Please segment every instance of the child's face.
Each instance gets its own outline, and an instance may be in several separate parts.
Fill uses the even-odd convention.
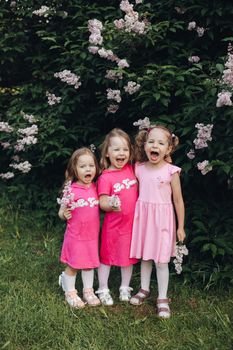
[[[76,168],[78,180],[77,182],[81,184],[86,184],[86,185],[90,184],[93,180],[96,174],[96,168],[94,160],[90,155],[86,154],[79,156],[76,166]]]
[[[112,169],[121,169],[128,163],[130,155],[130,151],[129,146],[126,140],[122,137],[118,136],[115,136],[110,138],[110,142],[109,146],[107,150],[107,155],[105,156],[109,157],[109,160],[111,164],[110,167]]]
[[[169,144],[169,137],[168,133],[164,130],[159,128],[155,128],[150,131],[146,142],[145,143],[144,148],[149,161],[153,164],[158,164],[164,160],[165,156],[169,154],[170,153],[172,148]]]

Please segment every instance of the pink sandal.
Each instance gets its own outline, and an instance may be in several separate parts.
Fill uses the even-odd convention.
[[[78,295],[77,290],[72,290],[74,291],[65,292],[65,299],[66,301],[71,307],[79,309],[83,308],[85,305],[85,304]]]
[[[165,298],[167,299],[157,299],[156,311],[158,316],[161,318],[167,319],[171,317],[171,312],[169,306],[170,301],[171,303],[171,299]],[[166,304],[161,306],[160,306],[161,304]]]
[[[88,305],[93,306],[97,306],[101,304],[100,300],[99,299],[94,293],[94,292],[93,288],[86,288],[84,289],[83,290],[83,300],[86,301]]]
[[[138,293],[131,298],[130,300],[130,304],[135,305],[142,305],[146,299],[150,296],[150,292],[143,289],[139,289]],[[141,294],[143,295],[140,295]]]

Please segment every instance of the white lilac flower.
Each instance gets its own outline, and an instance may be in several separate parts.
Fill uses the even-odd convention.
[[[123,59],[119,60],[117,64],[119,68],[124,68],[129,67],[129,65],[126,59]]]
[[[31,122],[31,124],[36,122],[37,121],[35,117],[32,115],[27,114],[22,111],[21,113],[24,119],[28,121],[30,124]]]
[[[205,160],[202,162],[197,163],[197,167],[199,171],[200,170],[203,176],[204,175],[205,175],[212,170],[212,166],[210,165],[208,160]]]
[[[59,78],[60,78],[61,81],[67,83],[69,85],[74,86],[75,89],[77,89],[81,86],[80,77],[73,73],[69,70],[64,70],[56,73],[54,73],[54,77]]]
[[[108,197],[108,201],[110,206],[115,208],[119,208],[121,207],[121,203],[120,199],[117,195],[113,195]]]
[[[49,7],[45,6],[40,6],[42,7],[38,10],[34,10],[32,13],[40,17],[48,17],[49,13],[47,12],[50,10]]]
[[[118,72],[113,70],[107,70],[106,73],[105,78],[110,79],[108,80],[112,80],[116,82],[119,80],[121,80],[123,78],[123,74],[122,72]]]
[[[0,122],[0,131],[7,132],[5,133],[9,133],[13,132],[14,128],[13,130],[13,127],[10,126],[8,122]]]
[[[14,177],[14,173],[12,172],[9,172],[5,173],[0,173],[0,177],[3,179],[9,179]]]
[[[223,91],[219,93],[218,94],[218,98],[216,103],[216,107],[228,106],[232,106],[232,102],[231,99],[232,93],[228,91]]]
[[[195,138],[193,142],[195,146],[195,149],[201,149],[207,147],[208,147],[207,141],[212,141],[211,132],[212,134],[213,124],[209,124],[205,125],[202,123],[198,123],[194,126],[198,129],[197,138]]]
[[[1,145],[3,149],[9,149],[11,145],[9,142],[1,142],[0,140],[0,145]]]
[[[141,85],[136,83],[137,82],[129,81],[125,87],[124,85],[124,89],[126,93],[127,92],[131,95],[135,93],[140,89]]]
[[[200,61],[200,57],[198,56],[190,56],[188,59],[189,62],[192,63],[198,63]]]
[[[120,90],[114,90],[109,88],[105,91],[107,91],[107,99],[116,101],[118,103],[122,102],[121,101]]]
[[[23,173],[28,173],[30,171],[32,166],[28,161],[25,161],[21,163],[16,164],[18,163],[11,163],[9,166],[22,172]]]
[[[99,48],[98,46],[90,46],[89,45],[88,50],[91,54],[96,54],[98,52]]]
[[[196,22],[194,21],[190,22],[189,21],[188,28],[189,32],[190,31],[195,29],[196,27]]]
[[[46,95],[48,99],[48,104],[51,105],[59,104],[61,101],[61,97],[57,97],[55,94],[49,93],[47,90]]]
[[[178,242],[175,246],[175,260],[174,258],[173,262],[175,266],[176,273],[179,274],[182,272],[182,268],[183,258],[184,254],[186,257],[188,254],[188,250],[186,246],[187,245],[181,244]]]
[[[34,124],[30,127],[25,128],[21,129],[18,129],[18,131],[19,133],[27,136],[31,136],[37,134],[38,132],[38,126],[35,124]]]
[[[188,153],[187,152],[187,157],[190,159],[194,159],[195,157],[195,153],[194,149],[190,149]]]
[[[150,119],[147,117],[143,118],[145,119],[140,119],[132,124],[135,126],[139,126],[139,130],[146,129],[150,127]]]

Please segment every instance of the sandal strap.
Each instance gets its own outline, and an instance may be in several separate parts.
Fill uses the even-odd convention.
[[[150,293],[150,291],[147,291],[143,289],[139,289],[139,292],[136,294],[140,293],[144,295],[146,296],[144,297],[149,297]]]
[[[170,313],[170,309],[165,307],[159,307],[158,309],[157,307],[157,311],[158,313],[162,312],[166,312]]]
[[[167,299],[157,299],[157,305],[164,303],[168,304],[171,303],[171,299],[169,298],[165,298]]]

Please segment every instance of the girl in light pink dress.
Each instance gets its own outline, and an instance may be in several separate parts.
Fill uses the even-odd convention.
[[[66,173],[66,181],[64,186],[62,199],[58,200],[60,205],[59,216],[62,220],[67,220],[67,224],[60,258],[61,262],[66,264],[66,268],[59,277],[59,283],[65,293],[65,300],[71,307],[78,308],[83,308],[86,303],[92,306],[100,305],[100,301],[94,293],[93,289],[94,269],[99,266],[99,256],[98,251],[99,229],[100,224],[99,215],[99,204],[96,186],[93,182],[98,172],[98,165],[94,154],[87,148],[80,148],[73,153],[69,161]],[[83,286],[83,300],[79,297],[75,286],[77,270],[81,270]]]
[[[159,317],[166,318],[170,317],[169,299],[167,297],[169,277],[168,263],[173,255],[176,241],[176,233],[179,241],[183,241],[185,237],[184,224],[184,206],[179,176],[181,169],[170,163],[170,155],[173,151],[178,143],[178,138],[162,125],[155,125],[145,130],[141,130],[136,137],[136,148],[135,146],[136,160],[135,173],[139,183],[139,197],[136,205],[131,246],[130,257],[134,258],[141,259],[141,287],[138,293],[130,299],[130,303],[134,305],[141,305],[150,293],[150,281],[152,269],[152,262],[155,261],[158,287],[157,312]],[[174,209],[176,213],[178,227],[176,231],[176,223]]]
[[[130,300],[132,287],[131,289],[129,285],[131,278],[133,266],[138,260],[135,258],[129,258],[134,213],[136,200],[138,195],[137,186],[137,181],[134,174],[132,166],[129,162],[132,156],[132,149],[129,137],[123,130],[115,128],[106,137],[102,145],[102,154],[100,163],[103,171],[98,180],[97,186],[100,203],[100,207],[105,213],[101,235],[100,262],[100,266],[98,270],[99,286],[97,293],[103,305],[113,305],[113,301],[108,286],[108,282],[111,266],[117,266],[121,267],[121,285],[119,289],[120,293],[119,299],[126,302]]]

